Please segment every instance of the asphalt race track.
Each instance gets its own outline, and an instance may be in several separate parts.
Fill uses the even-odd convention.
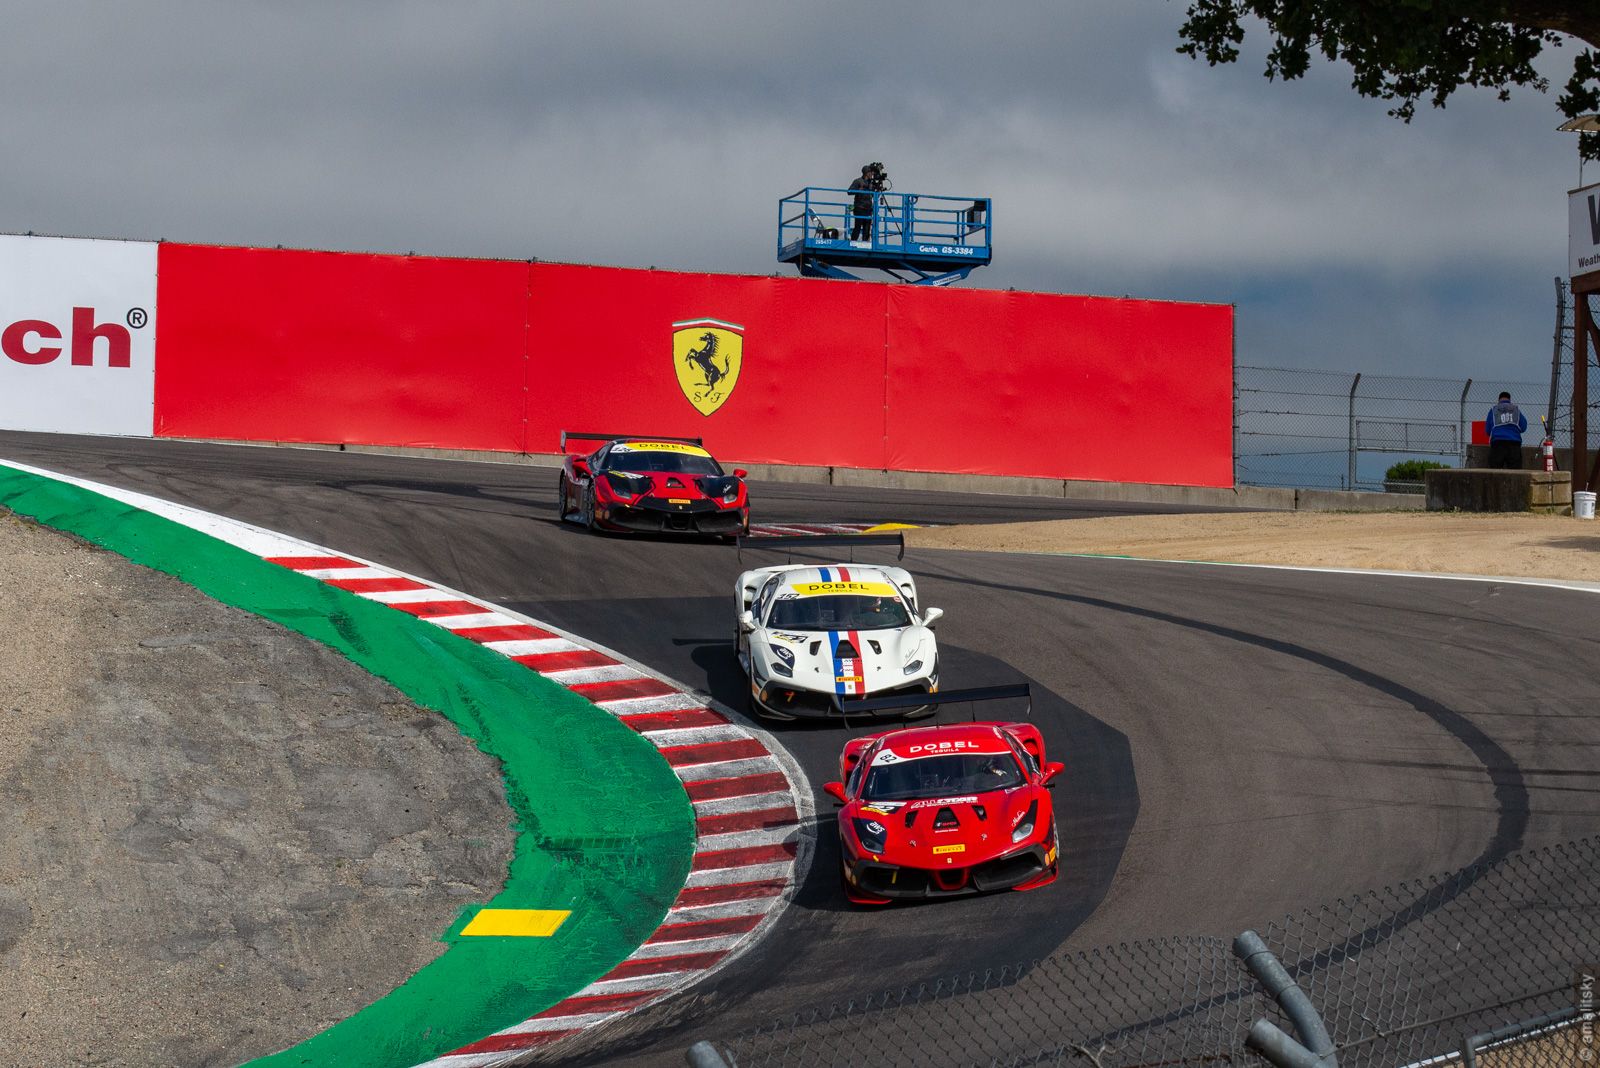
[[[839,892],[830,803],[819,787],[834,776],[843,729],[805,725],[774,728],[816,787],[819,846],[807,880],[775,932],[754,950],[681,997],[630,1019],[590,1061],[682,1065],[682,1050],[695,1039],[728,1034],[795,1010],[928,978],[1150,935],[1230,934],[1338,896],[1600,831],[1600,687],[1583,667],[1596,661],[1600,597],[1519,585],[1050,557],[912,550],[904,563],[918,578],[922,602],[947,610],[939,629],[946,688],[1029,680],[1051,756],[1069,765],[1055,802],[1062,818],[1063,878],[1042,891],[872,911],[848,908]],[[732,547],[669,539],[598,537],[554,520],[555,470],[287,449],[0,433],[0,456],[148,492],[368,557],[567,627],[743,710],[743,682],[732,656],[732,586],[740,566]],[[990,522],[1176,509],[1027,498],[755,483],[752,494],[756,522]]]

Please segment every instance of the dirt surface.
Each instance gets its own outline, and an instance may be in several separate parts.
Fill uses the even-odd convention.
[[[1126,516],[1009,524],[916,529],[906,532],[907,545],[991,551],[1085,553],[1169,559],[1568,579],[1600,582],[1600,523],[1550,515],[1419,512],[1365,513],[1272,512]]]
[[[467,903],[487,899],[503,881],[513,838],[498,768],[449,725],[325,648],[265,621],[209,600],[175,580],[0,512],[0,853],[0,1062],[32,1065],[230,1065],[291,1045],[385,994],[444,949],[435,939]]]

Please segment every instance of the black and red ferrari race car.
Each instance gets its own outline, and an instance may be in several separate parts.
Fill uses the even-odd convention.
[[[599,448],[587,455],[567,455],[559,480],[558,517],[564,520],[573,517],[591,530],[692,533],[730,537],[749,531],[749,506],[744,469],[727,473],[703,447],[701,439],[561,432],[562,453],[570,440],[603,441]]]
[[[1046,762],[1042,735],[1030,722],[975,722],[962,724],[904,728],[853,739],[842,750],[840,782],[828,782],[823,789],[843,806],[838,818],[844,892],[855,904],[886,904],[895,899],[943,897],[1006,889],[1030,890],[1047,885],[1057,877],[1059,855],[1050,784],[1065,768],[1060,762]],[[1027,694],[1026,686],[948,692],[938,695],[938,703]]]

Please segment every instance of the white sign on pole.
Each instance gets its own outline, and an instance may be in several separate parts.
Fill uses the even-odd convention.
[[[1600,183],[1569,192],[1569,277],[1575,277],[1600,271]]]
[[[0,428],[48,432],[151,436],[153,429],[157,248],[155,243],[0,235]]]

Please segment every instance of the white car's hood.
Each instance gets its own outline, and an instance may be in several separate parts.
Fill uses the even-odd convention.
[[[789,664],[789,659],[775,650],[783,650],[792,656],[792,677],[775,671],[766,672],[774,682],[813,691],[848,696],[863,696],[902,686],[929,677],[937,661],[934,633],[918,624],[903,628],[853,631],[795,631],[758,629],[753,633],[755,654],[769,666],[778,663]],[[908,673],[907,663],[921,661]]]

